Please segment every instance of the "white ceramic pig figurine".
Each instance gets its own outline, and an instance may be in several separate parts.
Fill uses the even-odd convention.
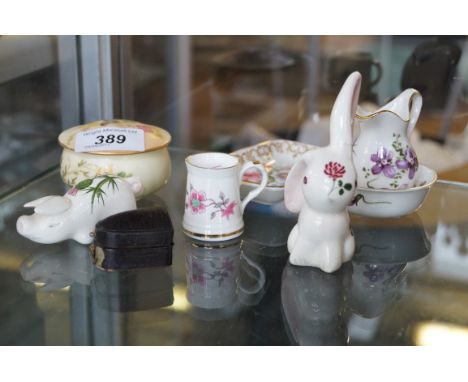
[[[349,261],[353,257],[355,242],[350,230],[350,223],[347,208],[354,196],[356,184],[356,173],[352,159],[352,125],[358,101],[361,82],[361,74],[355,71],[347,79],[338,95],[333,107],[330,119],[330,145],[326,147],[309,151],[303,155],[290,171],[285,184],[285,205],[291,212],[299,212],[298,222],[291,232],[288,239],[288,249],[291,255],[289,261],[295,265],[318,267],[326,272],[333,272],[340,268],[343,262]]]
[[[93,240],[91,234],[94,230],[97,222],[111,215],[130,210],[136,209],[135,194],[141,190],[142,184],[138,178],[129,178],[123,179],[116,177],[105,175],[90,179],[84,180],[71,189],[63,196],[48,196],[26,203],[23,207],[34,207],[34,214],[19,217],[16,224],[18,233],[33,241],[45,244],[55,243],[68,239],[73,239],[82,244],[90,244]]]

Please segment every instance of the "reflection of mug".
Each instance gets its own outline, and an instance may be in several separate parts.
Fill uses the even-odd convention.
[[[366,52],[352,52],[348,53],[344,53],[330,58],[328,68],[328,84],[331,89],[338,91],[349,75],[355,71],[361,72],[362,77],[361,94],[366,94],[370,92],[372,86],[378,83],[382,75],[382,68],[380,63],[374,59],[370,53]],[[376,70],[376,75],[374,79],[372,79],[372,69],[374,66]]]
[[[186,163],[188,172],[183,223],[184,232],[190,237],[207,241],[223,241],[237,237],[242,234],[244,227],[242,216],[246,205],[263,191],[267,184],[268,176],[263,166],[247,162],[241,167],[238,158],[227,154],[219,153],[202,153],[186,157]],[[262,175],[262,181],[260,186],[253,190],[241,201],[240,196],[240,182],[244,173],[252,167],[258,168]]]
[[[245,305],[251,305],[257,302],[265,284],[265,273],[261,267],[241,253],[240,241],[223,242],[216,246],[206,246],[199,242],[187,238],[186,269],[188,300],[196,307],[207,309],[215,309],[226,308],[235,304],[238,300]]]

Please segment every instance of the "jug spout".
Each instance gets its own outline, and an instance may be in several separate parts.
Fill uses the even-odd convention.
[[[403,121],[409,122],[411,117],[411,113],[418,112],[418,116],[421,109],[422,103],[422,99],[420,93],[415,89],[410,88],[404,91],[386,105],[381,108],[382,111],[388,111],[392,112],[400,117]],[[420,104],[418,105],[411,105],[414,104]]]
[[[422,106],[422,95],[415,89],[410,88],[405,90],[391,101],[376,111],[372,112],[367,112],[358,106],[356,118],[367,120],[383,113],[392,113],[401,119],[404,123],[408,124],[407,133],[409,136],[412,132],[419,117]]]
[[[330,118],[330,146],[347,145],[351,146],[353,142],[352,137],[352,126],[357,107],[361,83],[361,74],[358,72],[353,72],[347,79],[343,85],[339,93],[333,106]]]

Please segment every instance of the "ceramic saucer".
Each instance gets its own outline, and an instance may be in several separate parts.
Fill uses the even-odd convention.
[[[381,218],[400,217],[411,213],[415,211],[422,205],[427,194],[437,179],[437,175],[435,171],[426,166],[420,165],[415,184],[415,186],[407,189],[383,189],[357,188],[355,197],[348,209],[352,213],[364,216]]]
[[[274,204],[280,202],[284,199],[284,185],[290,169],[301,156],[308,151],[317,148],[316,146],[289,140],[278,139],[268,141],[232,152],[231,155],[238,157],[242,165],[246,161],[259,162],[264,165],[269,175],[267,187],[253,200],[256,202],[266,204]],[[259,186],[261,181],[261,175],[259,171],[254,168],[252,170],[245,173],[242,180],[241,191],[242,197]]]

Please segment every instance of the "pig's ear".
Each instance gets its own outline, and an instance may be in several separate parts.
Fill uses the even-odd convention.
[[[48,215],[55,215],[63,212],[67,210],[71,207],[72,203],[70,200],[62,196],[57,196],[47,196],[30,202],[23,205],[26,207],[34,207],[34,212],[39,214]]]
[[[53,196],[45,196],[29,202],[25,204],[24,203],[24,207],[29,208],[36,207],[45,202],[51,198],[55,197]]]
[[[143,186],[141,181],[139,177],[128,177],[130,178],[125,178],[124,180],[129,183],[134,194],[138,194],[143,190]]]

